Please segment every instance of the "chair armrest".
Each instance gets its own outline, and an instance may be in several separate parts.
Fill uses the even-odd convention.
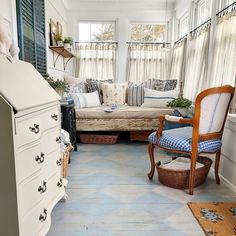
[[[193,124],[193,119],[188,119],[181,117],[172,116],[168,115],[166,115],[164,116],[164,120],[165,120],[169,122],[177,123],[188,124]]]

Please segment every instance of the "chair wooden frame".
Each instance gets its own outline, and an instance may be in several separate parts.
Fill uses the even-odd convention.
[[[173,153],[188,154],[191,158],[191,162],[189,180],[189,194],[193,196],[194,188],[194,181],[196,165],[197,158],[200,153],[198,151],[198,141],[204,141],[214,139],[222,139],[223,132],[225,123],[227,116],[231,100],[234,94],[235,88],[227,84],[226,86],[210,88],[200,93],[197,97],[195,103],[195,113],[193,119],[186,119],[182,118],[176,121],[170,121],[174,123],[189,124],[193,125],[192,140],[192,147],[190,152],[168,149],[156,144],[149,144],[149,154],[151,166],[151,170],[148,174],[148,178],[152,181],[155,170],[155,166],[154,149],[156,145],[161,149]],[[199,134],[200,113],[201,111],[201,101],[208,95],[216,94],[219,93],[230,93],[231,95],[227,108],[223,123],[221,128],[219,132],[209,133],[202,135]],[[219,172],[218,174],[221,153],[221,149],[215,153],[210,154],[216,154],[215,167],[215,172],[216,184],[220,184]],[[156,132],[157,136],[157,143],[162,135],[163,130],[165,123],[165,119],[164,115],[159,117],[160,125]]]

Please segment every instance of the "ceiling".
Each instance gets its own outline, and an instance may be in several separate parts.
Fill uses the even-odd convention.
[[[103,5],[106,6],[112,6],[123,7],[127,6],[140,7],[145,7],[145,9],[150,8],[150,9],[159,10],[173,9],[178,0],[63,0],[63,3],[64,1],[66,7],[70,10],[78,10],[84,7],[88,7],[89,6],[94,7],[99,6],[99,7]]]

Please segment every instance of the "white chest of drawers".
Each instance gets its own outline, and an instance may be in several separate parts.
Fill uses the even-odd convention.
[[[65,181],[62,177],[60,156],[60,114],[59,97],[33,67],[27,63],[16,61],[11,61],[0,55],[0,159],[0,186],[1,190],[0,197],[0,235],[15,236],[35,236],[33,235],[45,236],[50,227],[51,219],[51,212],[56,203],[65,195],[65,190],[64,185]]]

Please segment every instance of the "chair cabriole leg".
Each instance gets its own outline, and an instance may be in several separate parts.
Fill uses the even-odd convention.
[[[148,177],[151,181],[152,180],[154,175],[155,170],[155,166],[154,151],[155,145],[151,144],[150,143],[148,148],[149,154],[149,156],[151,165],[151,169],[149,173],[148,172]]]
[[[192,195],[193,195],[194,189],[195,173],[196,167],[197,153],[195,152],[194,151],[191,155],[191,165],[190,169],[189,182],[189,194]]]
[[[220,158],[221,154],[221,150],[216,153],[215,168],[214,172],[215,170],[215,174],[216,184],[220,184],[219,169]]]

